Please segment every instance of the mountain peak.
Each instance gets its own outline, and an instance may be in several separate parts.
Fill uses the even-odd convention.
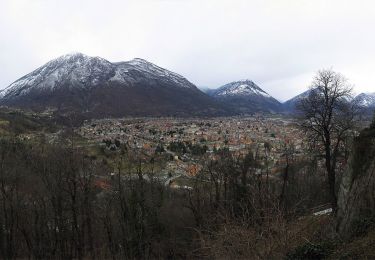
[[[73,57],[87,57],[89,56],[80,52],[76,52],[74,51],[72,52],[71,52],[61,56],[62,57],[68,58]]]
[[[144,59],[136,57],[137,58],[133,58],[130,62],[134,62],[145,63],[149,63],[147,64],[152,63]]]
[[[263,111],[272,112],[279,111],[281,106],[280,102],[275,99],[262,89],[258,86],[251,80],[247,79],[243,79],[226,84],[218,89],[205,92],[215,98],[224,102],[232,107],[241,113],[249,113],[257,111]]]
[[[237,82],[250,84],[255,84],[252,80],[248,79],[242,79],[234,82]]]
[[[57,61],[72,61],[80,59],[86,59],[91,58],[87,55],[79,52],[71,52],[58,57],[57,58],[50,61],[50,62]]]
[[[78,52],[73,52],[66,54],[59,57],[51,61],[50,62],[50,63],[57,62],[65,62],[70,63],[86,61],[96,61],[109,63],[110,62],[105,59],[97,56],[91,56]]]
[[[156,67],[161,68],[151,62],[148,61],[144,59],[140,58],[135,58],[131,60],[124,63],[130,64],[134,66],[145,67]]]

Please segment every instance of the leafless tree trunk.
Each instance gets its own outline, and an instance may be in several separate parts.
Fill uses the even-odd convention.
[[[340,74],[329,69],[319,71],[313,81],[309,94],[306,98],[302,98],[297,106],[301,116],[301,126],[309,133],[310,141],[318,143],[318,147],[324,158],[331,203],[333,209],[336,210],[337,204],[336,187],[336,174],[337,164],[344,141],[351,133],[351,131],[354,127],[357,111],[357,106],[351,101],[352,89],[345,78]]]

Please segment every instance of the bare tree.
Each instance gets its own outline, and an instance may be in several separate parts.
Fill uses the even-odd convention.
[[[287,207],[286,206],[287,202],[285,199],[286,192],[289,181],[289,175],[290,167],[293,161],[293,157],[295,152],[295,148],[293,143],[285,142],[283,145],[283,156],[285,159],[285,166],[282,178],[283,182],[281,192],[279,198],[279,206],[284,208],[284,211]]]
[[[371,124],[370,123],[370,128],[375,129],[375,111],[374,113]]]
[[[336,211],[337,204],[336,187],[336,171],[342,147],[345,139],[350,135],[355,124],[357,111],[357,106],[351,101],[352,93],[352,88],[348,83],[344,76],[330,69],[318,71],[313,81],[309,94],[306,98],[301,99],[297,107],[301,114],[301,125],[309,135],[309,139],[321,153],[325,162],[325,166],[327,173],[327,178],[332,208]]]

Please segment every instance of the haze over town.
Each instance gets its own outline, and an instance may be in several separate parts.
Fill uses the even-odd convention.
[[[375,83],[371,73],[375,65],[375,36],[372,32],[375,24],[375,4],[371,1],[303,1],[203,1],[194,0],[182,1],[161,0],[151,1],[85,1],[1,0],[0,5],[0,34],[3,39],[0,50],[0,89],[7,87],[14,81],[50,60],[63,54],[78,51],[94,56],[99,56],[112,61],[126,61],[138,56],[180,74],[199,87],[216,88],[232,81],[247,78],[252,80],[277,99],[284,101],[304,91],[309,85],[317,70],[324,68],[331,68],[344,74],[354,85],[355,93],[375,91]]]

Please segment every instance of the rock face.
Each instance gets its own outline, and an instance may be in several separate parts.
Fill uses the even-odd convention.
[[[223,107],[210,97],[202,92],[193,84],[183,77],[175,73],[157,66],[143,59],[134,59],[130,61],[113,63],[99,57],[92,57],[79,53],[73,53],[55,59],[16,81],[0,93],[0,105],[24,108],[42,111],[49,108],[56,109],[63,113],[73,112],[87,115],[91,117],[117,117],[129,115],[134,116],[184,116],[225,114]]]
[[[349,160],[349,164],[343,176],[340,187],[338,197],[337,228],[340,235],[345,238],[349,238],[359,232],[363,231],[369,223],[373,223],[375,219],[375,128],[364,130],[356,139],[353,146],[353,152]]]
[[[258,86],[251,80],[242,80],[238,81],[232,82],[216,89],[205,92],[217,100],[224,103],[230,107],[234,110],[239,113],[269,112],[279,112],[281,109],[281,103],[267,93]]]

